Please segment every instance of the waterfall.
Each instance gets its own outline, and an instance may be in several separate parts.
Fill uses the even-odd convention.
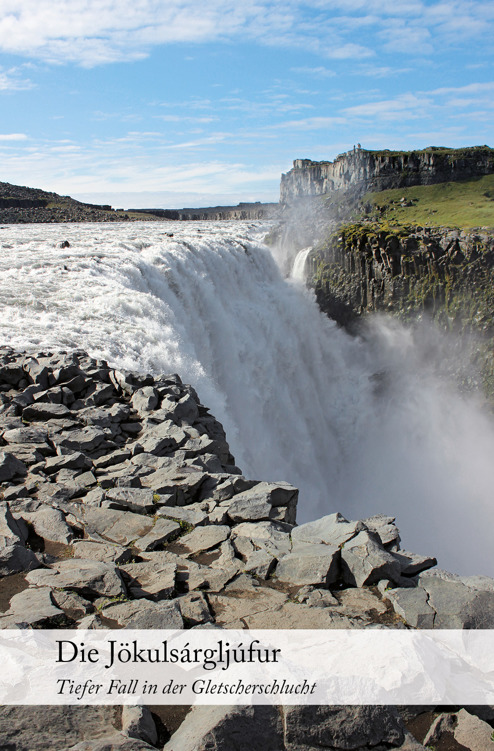
[[[196,388],[202,400],[224,425],[234,456],[246,475],[257,479],[288,480],[300,488],[298,522],[338,510],[351,519],[382,512],[397,517],[405,548],[437,555],[440,565],[461,573],[493,574],[491,548],[494,431],[491,420],[473,400],[461,397],[439,370],[431,354],[440,350],[437,332],[406,329],[396,321],[375,318],[364,339],[349,336],[319,312],[313,296],[298,283],[283,278],[267,247],[261,243],[262,227],[255,223],[168,222],[113,225],[41,225],[2,227],[0,235],[4,263],[0,280],[0,342],[20,348],[83,348],[116,366],[151,372],[177,372]],[[59,241],[67,239],[71,246],[61,249]]]
[[[305,268],[307,259],[313,247],[309,247],[299,251],[295,259],[292,270],[291,275],[292,278],[299,281],[304,282],[306,277],[306,273]]]

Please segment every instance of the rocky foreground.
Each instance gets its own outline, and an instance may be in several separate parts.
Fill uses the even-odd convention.
[[[291,628],[494,628],[494,580],[484,577],[460,577],[435,569],[436,559],[400,550],[400,537],[393,518],[381,516],[350,522],[337,513],[297,527],[296,521],[297,490],[286,482],[269,483],[244,478],[231,455],[222,427],[177,375],[150,376],[118,371],[80,351],[68,353],[17,353],[5,347],[0,350],[0,628]],[[203,749],[305,751],[320,749],[458,748],[491,749],[494,708],[416,708],[316,707],[197,707],[187,712],[181,724],[171,710],[107,707],[3,708],[0,713],[0,747],[14,751],[71,749],[81,751],[165,749],[176,751],[199,751]]]

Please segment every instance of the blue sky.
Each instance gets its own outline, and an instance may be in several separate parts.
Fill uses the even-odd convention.
[[[0,7],[0,180],[44,189],[118,207],[177,207],[278,200],[280,174],[290,169],[293,158],[332,159],[358,142],[365,148],[413,149],[433,145],[459,146],[494,143],[492,136],[494,77],[492,70],[494,2],[482,0],[240,0],[2,0]]]

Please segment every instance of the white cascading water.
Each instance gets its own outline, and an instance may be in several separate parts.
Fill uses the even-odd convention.
[[[438,351],[438,336],[429,330],[423,340],[396,322],[375,318],[364,341],[347,335],[319,312],[313,297],[300,283],[283,279],[267,247],[260,242],[266,229],[256,223],[167,222],[107,225],[21,225],[1,227],[2,269],[0,280],[0,343],[35,349],[82,348],[116,366],[151,372],[177,372],[196,387],[201,398],[224,425],[234,456],[246,475],[260,479],[287,480],[300,487],[299,523],[338,510],[351,519],[381,513],[397,516],[405,548],[438,556],[440,566],[465,574],[494,574],[491,551],[494,433],[492,422],[472,400],[461,397],[438,371],[429,353]],[[59,248],[61,240],[69,240],[70,248]]]

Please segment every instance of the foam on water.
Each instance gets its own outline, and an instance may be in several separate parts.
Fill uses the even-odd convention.
[[[168,222],[114,225],[22,225],[0,228],[3,261],[0,282],[0,342],[20,348],[83,348],[117,366],[151,372],[177,372],[196,387],[202,400],[225,426],[232,451],[246,475],[260,479],[289,480],[300,488],[299,522],[336,510],[356,519],[379,512],[397,516],[406,547],[439,556],[441,565],[457,572],[494,574],[491,547],[494,430],[488,417],[472,402],[461,397],[438,372],[428,353],[438,348],[434,337],[425,348],[411,331],[394,322],[376,319],[365,341],[348,336],[320,313],[312,296],[299,284],[283,279],[267,247],[261,244],[262,226],[255,223]],[[71,247],[58,247],[65,238]]]

